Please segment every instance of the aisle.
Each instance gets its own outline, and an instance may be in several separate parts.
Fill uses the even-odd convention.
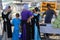
[[[2,40],[11,40],[11,38],[7,38],[7,35],[5,31],[2,38]]]

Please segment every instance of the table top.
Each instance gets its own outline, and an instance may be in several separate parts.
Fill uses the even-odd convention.
[[[56,34],[60,34],[60,28],[55,28],[51,25],[53,24],[48,24],[45,26],[40,26],[40,32],[45,33]]]

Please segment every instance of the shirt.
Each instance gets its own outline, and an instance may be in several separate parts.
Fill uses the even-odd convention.
[[[51,21],[53,17],[53,14],[56,12],[53,10],[48,10],[44,13],[46,14],[45,21],[45,23],[51,23]]]
[[[31,11],[27,10],[24,9],[21,14],[21,19],[24,20],[29,20],[27,19],[33,15]]]

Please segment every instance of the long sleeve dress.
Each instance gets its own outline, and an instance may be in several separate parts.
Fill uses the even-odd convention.
[[[18,19],[16,18],[12,20],[12,24],[14,25],[14,29],[12,37],[12,40],[19,40],[19,32],[20,28],[19,30],[20,22],[21,22],[19,18]]]
[[[31,33],[30,35],[31,32],[30,23],[27,23],[27,20],[30,19],[28,18],[32,16],[32,12],[28,10],[26,10],[24,9],[21,14],[21,18],[22,20],[21,24],[22,28],[22,40],[31,40]]]
[[[33,33],[34,37],[34,40],[41,40],[40,33],[39,21],[40,14],[34,14],[33,22],[34,30],[34,35]]]
[[[3,10],[2,15],[2,17],[4,21],[3,22],[3,28],[4,32],[7,32],[8,38],[12,38],[12,32],[10,20],[10,16],[9,16],[11,13],[11,11],[7,13],[6,14]]]

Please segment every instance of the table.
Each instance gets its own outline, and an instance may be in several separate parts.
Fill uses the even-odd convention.
[[[55,34],[60,34],[60,28],[53,28],[52,24],[46,24],[46,26],[40,26],[40,32],[43,33]]]

